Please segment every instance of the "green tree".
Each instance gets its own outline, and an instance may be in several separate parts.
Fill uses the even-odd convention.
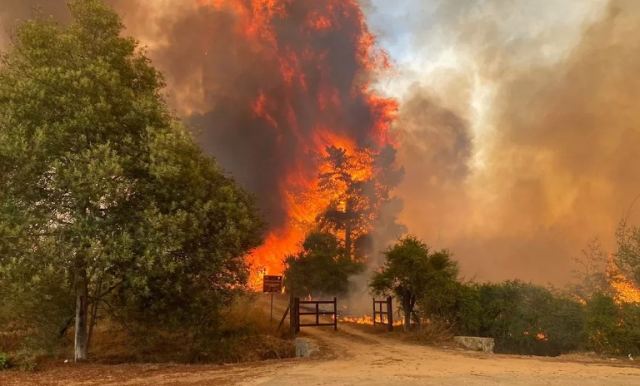
[[[431,252],[429,248],[425,243],[413,236],[402,237],[395,245],[389,247],[384,253],[386,261],[381,270],[374,275],[370,283],[370,288],[374,294],[385,296],[392,294],[401,301],[405,322],[404,327],[405,331],[409,331],[412,314],[416,323],[420,324],[420,319],[415,312],[415,308],[418,303],[424,300],[427,295],[437,293],[439,288],[443,288],[450,283],[454,282],[458,274],[457,263],[451,259],[451,253],[446,250]]]
[[[117,14],[101,0],[72,0],[70,6],[73,20],[67,27],[39,16],[16,27],[11,50],[0,57],[0,208],[0,279],[18,291],[52,276],[72,294],[75,307],[75,360],[84,360],[87,356],[91,328],[100,303],[116,315],[173,324],[202,322],[204,316],[232,299],[234,291],[246,281],[245,254],[259,243],[263,226],[251,197],[222,172],[213,160],[205,156],[169,111],[162,97],[163,80],[133,38],[122,37],[123,26]]]
[[[313,232],[308,235],[303,244],[303,250],[296,256],[288,256],[285,261],[285,286],[293,296],[315,295],[320,296],[332,295],[336,296],[346,294],[349,289],[349,277],[362,271],[363,266],[361,262],[352,260],[345,255],[338,239],[330,233],[324,232]]]

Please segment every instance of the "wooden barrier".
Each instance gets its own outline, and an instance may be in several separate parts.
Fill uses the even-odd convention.
[[[386,325],[388,326],[388,331],[393,331],[393,316],[392,297],[388,296],[386,300],[382,300],[378,301],[373,297],[373,325],[376,326],[377,324]],[[377,322],[377,319],[378,315],[381,321]],[[384,317],[386,315],[386,323]]]
[[[294,322],[294,332],[296,333],[300,332],[300,327],[334,326],[334,331],[337,331],[337,324],[338,318],[337,309],[337,297],[330,301],[299,300],[301,299],[297,297],[293,299],[292,315],[292,319]],[[315,316],[315,323],[301,323],[301,316]],[[333,322],[321,322],[320,317],[325,315],[333,315]],[[320,310],[320,305],[333,305],[333,311],[324,311]]]

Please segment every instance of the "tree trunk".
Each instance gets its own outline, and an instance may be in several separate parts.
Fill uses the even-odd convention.
[[[406,295],[402,298],[403,307],[404,319],[404,332],[408,332],[410,331],[411,323],[411,305],[410,296]]]
[[[351,217],[352,215],[351,210],[351,206],[348,199],[345,205],[345,213],[346,217],[345,224],[345,255],[350,261],[352,254],[352,222]]]
[[[345,255],[350,261],[352,256],[351,251],[352,247],[351,246],[352,243],[351,238],[352,229],[351,228],[351,221],[347,220],[345,232]]]
[[[82,268],[77,269],[75,286],[76,298],[75,343],[75,362],[83,361],[87,359],[88,348],[87,344],[88,336],[87,331],[88,291],[87,274],[86,269]]]
[[[98,282],[96,294],[92,302],[91,309],[91,320],[89,324],[87,337],[86,342],[86,350],[88,354],[90,348],[92,335],[93,335],[93,330],[96,323],[97,316],[99,303],[99,300],[102,294],[102,278],[100,278]]]

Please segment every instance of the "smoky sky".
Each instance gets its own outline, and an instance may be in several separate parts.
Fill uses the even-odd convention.
[[[613,251],[616,225],[640,191],[640,172],[634,161],[640,145],[640,111],[636,106],[640,91],[640,81],[635,72],[640,64],[640,3],[632,1],[500,2],[428,1],[412,8],[409,14],[379,14],[386,9],[384,1],[375,1],[378,13],[370,16],[382,20],[376,27],[392,51],[410,59],[399,58],[400,74],[394,81],[402,87],[391,90],[402,99],[398,131],[404,134],[399,157],[406,169],[406,178],[398,193],[406,201],[401,218],[413,232],[432,245],[452,249],[466,277],[487,280],[518,278],[543,283],[562,283],[571,277],[572,257],[578,255],[592,237],[599,236],[606,250]],[[384,26],[405,19],[395,36],[386,37]]]

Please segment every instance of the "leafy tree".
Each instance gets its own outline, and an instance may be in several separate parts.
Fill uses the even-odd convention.
[[[349,277],[362,271],[363,266],[361,262],[355,261],[345,256],[343,249],[338,239],[330,233],[324,232],[313,232],[308,235],[303,244],[303,250],[296,256],[288,256],[285,261],[285,287],[295,296],[306,296],[311,294],[320,296],[332,295],[336,296],[346,294],[349,289]]]
[[[76,361],[86,359],[91,329],[99,304],[121,319],[148,320],[162,326],[201,325],[220,305],[230,302],[236,289],[246,281],[245,253],[259,244],[263,226],[251,197],[226,176],[212,159],[206,157],[170,113],[162,97],[163,80],[134,39],[121,37],[123,26],[117,14],[101,0],[71,0],[72,23],[67,26],[39,17],[16,27],[11,50],[0,57],[0,209],[0,279],[18,292],[45,278],[55,278],[71,296],[75,305],[75,352]]]
[[[420,324],[420,319],[415,313],[415,306],[429,295],[434,295],[445,286],[455,281],[458,274],[457,263],[451,260],[451,255],[449,251],[445,250],[430,252],[429,247],[420,240],[412,236],[406,236],[385,251],[386,262],[380,271],[375,274],[369,284],[374,294],[385,296],[391,293],[401,301],[405,322],[405,332],[410,330],[411,314],[416,322]]]

